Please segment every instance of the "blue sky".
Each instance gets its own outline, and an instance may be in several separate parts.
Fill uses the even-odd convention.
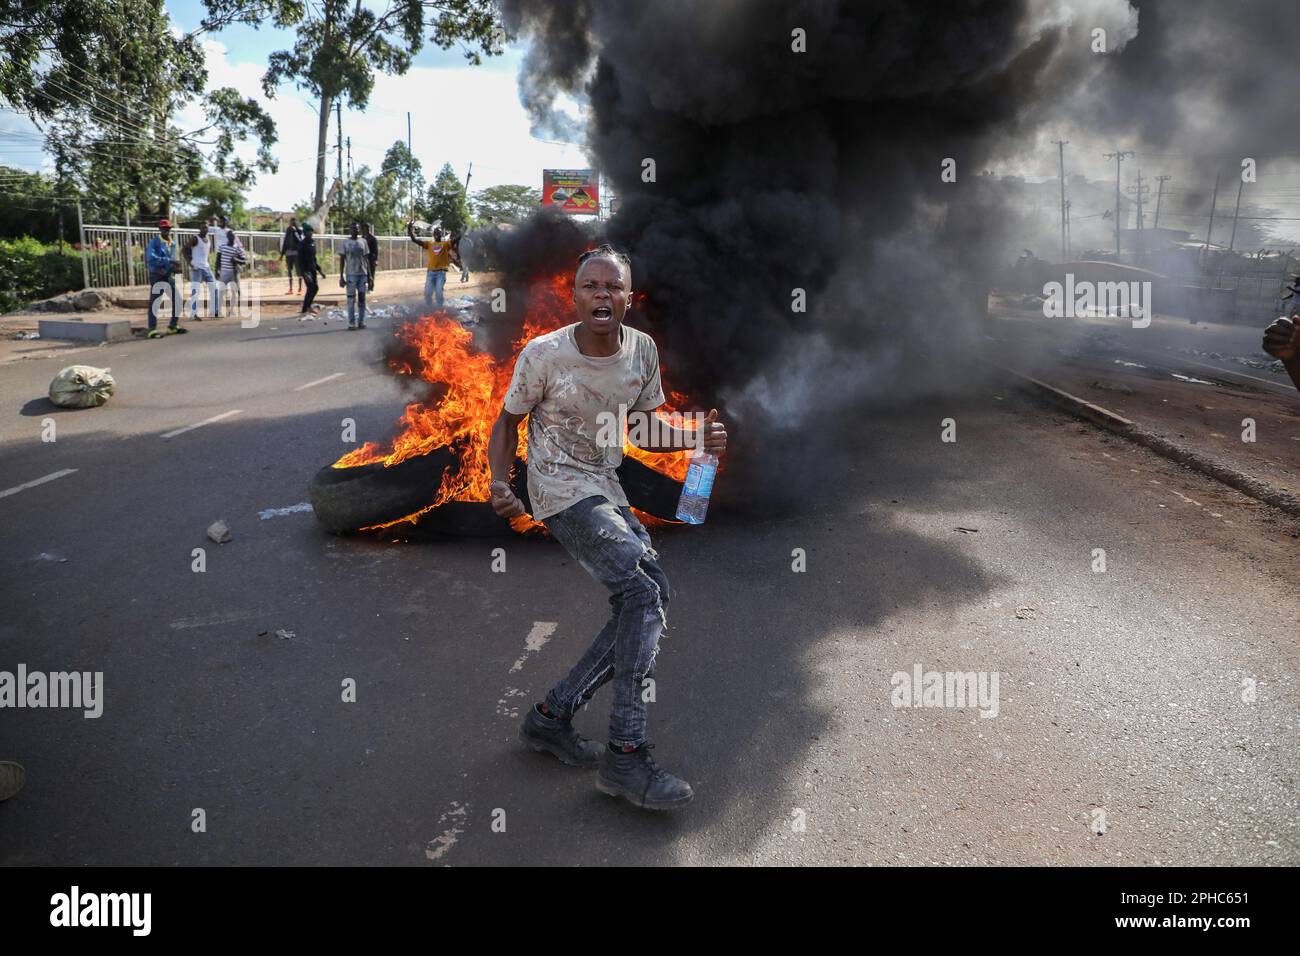
[[[269,53],[290,47],[294,41],[292,31],[278,29],[268,24],[265,28],[237,25],[227,28],[214,36],[228,47],[228,60],[233,64],[249,63],[264,67]],[[195,30],[202,19],[204,10],[202,0],[168,0],[165,5],[173,21],[185,31]],[[464,55],[457,46],[445,51],[427,43],[413,64],[420,67],[455,68],[465,66]],[[501,57],[485,58],[481,69],[517,73],[521,52],[515,48]]]
[[[352,165],[376,169],[392,142],[407,139],[407,110],[412,111],[413,149],[430,181],[445,161],[451,163],[462,179],[473,162],[472,189],[511,182],[540,186],[542,168],[570,168],[588,166],[587,158],[577,146],[541,142],[530,135],[528,119],[518,99],[516,78],[523,51],[515,47],[477,67],[469,66],[458,46],[446,51],[427,44],[404,77],[377,75],[375,88],[365,112],[343,109],[343,134],[352,139]],[[210,89],[230,85],[258,99],[276,122],[279,140],[272,149],[280,165],[276,174],[261,174],[246,196],[247,205],[289,210],[312,194],[316,148],[317,108],[308,93],[283,84],[273,99],[263,97],[260,80],[270,53],[293,46],[293,32],[272,27],[234,26],[204,38]],[[40,148],[40,138],[34,126],[21,115],[0,112],[0,163],[33,170],[53,167]],[[194,31],[203,16],[200,0],[167,0],[166,9],[179,30]],[[205,122],[196,104],[176,116],[177,125],[186,130],[199,128]],[[327,181],[331,181],[336,168],[334,124],[330,124]],[[239,152],[250,160],[256,149],[245,145]]]

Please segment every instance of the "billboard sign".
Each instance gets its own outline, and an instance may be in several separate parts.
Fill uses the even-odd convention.
[[[565,213],[595,215],[599,212],[598,177],[593,169],[544,169],[543,174],[542,205],[553,207]]]

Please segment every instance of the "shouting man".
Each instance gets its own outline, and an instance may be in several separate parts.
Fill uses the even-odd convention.
[[[498,514],[509,518],[525,512],[509,483],[520,421],[529,417],[528,491],[534,515],[588,573],[611,592],[612,616],[583,657],[541,702],[531,707],[520,734],[531,748],[552,753],[566,764],[599,768],[597,788],[641,807],[672,810],[689,802],[694,794],[688,783],[656,766],[647,743],[643,680],[650,674],[665,620],[670,588],[648,534],[630,509],[615,470],[622,461],[622,440],[599,440],[611,417],[622,422],[629,411],[648,416],[664,402],[656,344],[648,335],[622,324],[632,291],[629,257],[605,245],[580,257],[573,294],[578,322],[532,339],[521,352],[489,443],[492,505]],[[607,747],[584,739],[570,726],[572,717],[603,683],[614,681]],[[661,429],[667,443],[647,450],[676,451],[697,445],[718,456],[726,450],[727,433],[713,411],[698,430]]]

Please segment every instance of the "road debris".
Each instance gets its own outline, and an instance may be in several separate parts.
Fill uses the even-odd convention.
[[[296,636],[296,632],[284,629],[277,629],[274,635],[278,638],[287,640],[292,639]]]
[[[230,529],[224,520],[218,520],[208,527],[207,532],[207,536],[216,543],[223,544],[229,542],[232,538],[232,534]]]
[[[1128,395],[1135,394],[1134,389],[1122,383],[1110,383],[1097,380],[1091,383],[1091,387],[1101,390],[1115,392]]]
[[[1028,620],[1032,620],[1036,619],[1038,613],[1037,609],[1031,606],[1025,605],[1016,607],[1015,616],[1017,619]]]
[[[313,510],[312,505],[308,502],[304,502],[291,506],[266,509],[258,513],[261,520],[266,520],[273,517],[283,516],[295,513],[308,512]]]
[[[64,368],[53,379],[49,387],[48,399],[57,406],[71,408],[88,408],[102,406],[114,392],[116,384],[108,368],[101,369],[84,365],[73,365]]]
[[[978,533],[978,529],[959,526],[953,529],[958,532],[967,534],[972,533]]]

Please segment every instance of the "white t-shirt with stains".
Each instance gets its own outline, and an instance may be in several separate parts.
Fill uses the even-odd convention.
[[[610,357],[585,356],[579,351],[575,337],[576,323],[532,339],[519,354],[504,404],[510,414],[528,414],[528,487],[534,519],[541,521],[588,497],[600,495],[619,507],[629,505],[615,472],[623,458],[621,439],[608,441],[620,411],[651,411],[664,403],[657,348],[651,336],[624,325],[620,329],[620,350]]]

